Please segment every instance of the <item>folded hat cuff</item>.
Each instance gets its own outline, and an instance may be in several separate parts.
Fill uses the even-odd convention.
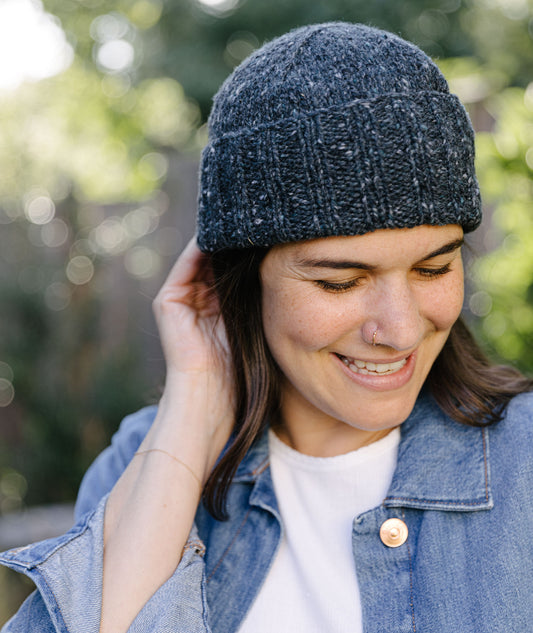
[[[241,129],[211,140],[203,152],[199,200],[198,243],[203,251],[262,246],[337,235],[358,235],[384,228],[408,228],[425,224],[435,225],[458,224],[467,232],[476,228],[481,220],[481,203],[474,168],[474,134],[464,108],[454,94],[427,91],[414,94],[391,94],[379,97],[358,99],[347,104],[295,115],[273,122]]]

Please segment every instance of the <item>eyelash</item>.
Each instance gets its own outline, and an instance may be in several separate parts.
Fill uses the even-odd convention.
[[[325,281],[326,280],[316,280],[315,283],[321,288],[329,292],[339,293],[346,292],[353,288],[357,287],[360,282],[359,278],[349,281],[337,283]],[[449,263],[439,268],[435,269],[427,268],[419,268],[415,269],[421,276],[427,279],[434,279],[446,274],[451,271],[451,264]]]
[[[336,292],[338,293],[345,292],[355,287],[359,284],[359,280],[356,279],[345,282],[339,283],[335,283],[329,282],[322,280],[316,280],[315,283],[321,288],[330,292]]]
[[[443,275],[449,272],[451,268],[451,264],[449,263],[439,268],[435,269],[425,268],[420,268],[416,269],[418,273],[427,278],[435,278]]]

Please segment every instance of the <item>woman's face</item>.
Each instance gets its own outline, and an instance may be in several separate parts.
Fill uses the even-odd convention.
[[[461,310],[463,299],[462,228],[455,224],[441,227],[421,226],[410,229],[379,230],[361,236],[333,237],[276,246],[269,251],[261,265],[264,331],[271,352],[283,374],[281,411],[284,439],[303,452],[325,455],[347,452],[372,441],[407,418],[430,370]]]

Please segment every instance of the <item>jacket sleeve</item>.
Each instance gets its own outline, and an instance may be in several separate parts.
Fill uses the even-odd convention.
[[[149,408],[125,419],[112,441],[112,445],[100,455],[88,471],[82,483],[76,507],[76,525],[63,536],[0,553],[0,563],[27,575],[36,585],[36,589],[0,633],[98,633],[101,608],[103,560],[103,523],[107,496],[144,437],[155,415],[155,408]],[[129,633],[166,633],[179,630],[189,633],[208,633],[205,598],[203,554],[205,550],[194,525],[180,563],[172,577],[157,591],[143,608],[129,629]]]

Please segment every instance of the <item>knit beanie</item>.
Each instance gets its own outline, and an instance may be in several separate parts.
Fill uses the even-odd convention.
[[[202,154],[197,235],[199,247],[205,252],[254,246],[264,246],[330,236],[358,235],[384,228],[407,228],[426,224],[433,225],[460,224],[466,233],[476,228],[481,220],[481,203],[474,168],[474,134],[466,112],[456,96],[450,93],[446,80],[431,59],[417,47],[388,32],[358,24],[330,23],[301,27],[261,47],[234,70],[216,95],[209,119],[209,141]]]

